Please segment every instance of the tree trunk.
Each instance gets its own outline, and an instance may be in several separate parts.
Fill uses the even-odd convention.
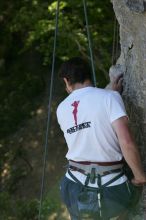
[[[124,82],[124,90],[123,95],[130,120],[131,124],[131,128],[132,128],[135,135],[136,140],[141,152],[142,157],[143,165],[146,166],[146,2],[142,0],[111,0],[115,13],[115,14],[120,26],[120,36],[121,54],[116,63],[120,64],[125,67]],[[142,220],[146,219],[146,188],[143,192],[142,200],[139,211],[137,216],[130,219],[138,219]]]

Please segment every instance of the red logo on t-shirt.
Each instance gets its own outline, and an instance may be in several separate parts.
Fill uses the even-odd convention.
[[[74,107],[73,113],[72,111],[74,118],[75,124],[77,127],[77,114],[78,110],[77,109],[80,101],[73,101],[75,102],[70,105]]]

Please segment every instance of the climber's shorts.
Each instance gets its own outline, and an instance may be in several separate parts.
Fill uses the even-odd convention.
[[[61,181],[60,187],[62,200],[65,204],[70,214],[72,220],[75,220],[86,219],[80,211],[84,209],[86,215],[86,208],[88,209],[88,213],[92,214],[90,215],[92,220],[97,219],[97,218],[99,214],[99,207],[98,203],[99,203],[98,197],[96,191],[89,190],[88,192],[84,190],[82,186],[78,183],[74,182],[66,177],[67,176],[64,176]],[[129,183],[126,182],[119,185],[114,186],[106,187],[102,190],[101,197],[101,212],[103,219],[107,219],[118,216],[123,213],[127,211],[129,211],[138,203],[141,193],[142,189],[143,188],[134,186],[133,184],[129,182]],[[89,216],[86,218],[89,220]]]

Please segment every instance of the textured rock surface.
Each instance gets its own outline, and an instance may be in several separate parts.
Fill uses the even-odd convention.
[[[124,76],[124,93],[123,95],[127,109],[130,119],[132,128],[139,147],[141,152],[142,157],[144,166],[146,166],[146,12],[144,12],[145,1],[139,0],[111,0],[118,21],[120,25],[120,34],[121,54],[117,62],[119,64],[125,66],[126,70]],[[146,189],[144,189],[142,201],[137,215],[136,213],[135,216],[130,218],[134,220],[138,219],[145,220],[146,218],[142,215],[145,215],[146,211]]]
[[[131,11],[137,12],[141,12],[145,11],[145,1],[143,0],[125,0],[125,2],[128,7]]]

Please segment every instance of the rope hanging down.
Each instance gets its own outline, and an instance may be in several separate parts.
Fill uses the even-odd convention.
[[[58,28],[59,12],[59,8],[60,0],[58,0],[57,3],[56,12],[55,25],[54,42],[53,52],[52,63],[51,77],[50,88],[49,97],[48,112],[47,123],[46,134],[44,150],[43,165],[43,170],[41,186],[40,202],[39,211],[39,215],[38,220],[41,220],[41,213],[43,197],[44,189],[45,178],[46,164],[47,155],[48,145],[48,140],[50,124],[51,108],[52,101],[53,87],[54,77],[55,63],[56,47],[57,38]]]
[[[93,78],[94,85],[95,87],[97,86],[96,77],[95,69],[93,56],[93,52],[92,47],[90,34],[88,21],[87,10],[86,0],[83,0],[84,11],[86,26],[87,34],[89,49],[90,57],[92,70]]]

